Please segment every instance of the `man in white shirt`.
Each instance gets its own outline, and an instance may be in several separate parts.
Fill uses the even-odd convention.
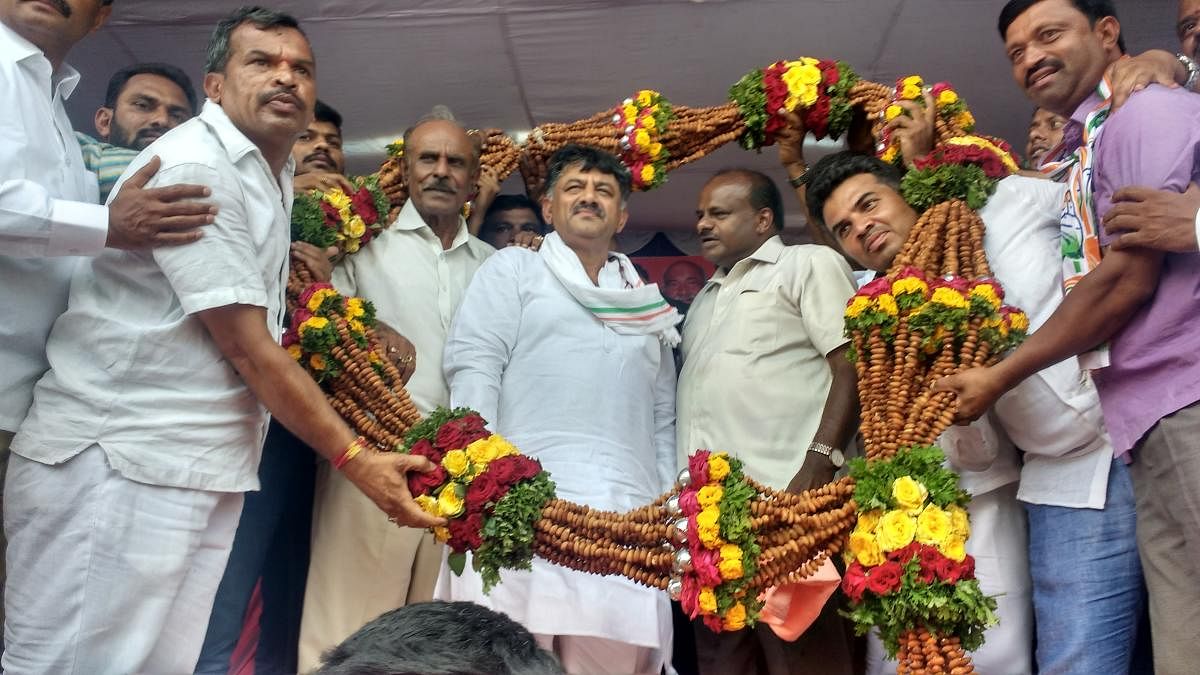
[[[279,346],[290,227],[292,139],[306,126],[315,96],[315,68],[308,42],[292,17],[252,7],[240,10],[219,24],[210,45],[204,86],[208,100],[200,116],[171,131],[153,146],[163,165],[154,182],[187,181],[208,186],[219,211],[204,237],[188,245],[145,252],[105,251],[77,273],[64,319],[56,323],[46,347],[51,369],[37,384],[33,405],[12,444],[5,521],[9,541],[5,673],[67,673],[190,672],[195,664],[211,605],[232,541],[244,491],[257,488],[256,468],[269,409],[323,455],[336,458],[363,444],[332,409],[311,377]],[[388,514],[411,524],[430,525],[406,492],[405,471],[432,466],[404,455],[358,452],[342,470]],[[125,174],[128,181],[153,159],[144,152]]]
[[[613,236],[624,227],[632,181],[628,170],[615,156],[591,147],[568,145],[550,157],[542,214],[555,229],[536,252],[520,247],[504,248],[485,263],[468,288],[447,341],[444,366],[453,405],[471,407],[526,454],[539,460],[557,484],[557,496],[598,509],[626,512],[652,502],[673,484],[676,466],[674,428],[675,374],[670,345],[680,339],[674,326],[682,319],[655,287],[644,285],[627,256],[608,250]],[[499,584],[485,595],[479,575],[469,568],[457,577],[443,564],[437,591],[438,599],[475,602],[504,613],[528,628],[542,647],[555,653],[569,673],[658,674],[671,657],[671,610],[666,594],[619,577],[600,577],[535,559],[529,572],[505,572]],[[612,316],[611,308],[638,311]]]
[[[682,366],[678,389],[677,462],[698,449],[724,450],[739,456],[750,476],[772,487],[797,492],[829,482],[842,464],[842,451],[854,438],[858,409],[855,370],[845,356],[847,345],[842,329],[842,312],[855,289],[849,267],[834,250],[821,246],[785,246],[779,236],[783,226],[782,196],[772,180],[759,172],[737,169],[718,173],[704,187],[699,197],[697,230],[704,256],[718,268],[691,303],[683,329]],[[715,634],[698,621],[694,622],[700,673],[759,673],[775,675],[852,672],[847,631],[832,602],[814,625],[797,642],[785,642],[764,625],[743,632]]]
[[[973,494],[971,509],[973,533],[966,546],[978,563],[978,577],[985,593],[998,594],[1000,624],[986,632],[986,644],[972,656],[981,672],[1030,673],[1031,601],[1036,615],[1039,672],[1128,672],[1142,600],[1142,580],[1136,545],[1133,485],[1125,463],[1114,461],[1095,390],[1074,358],[1040,372],[997,402],[990,422],[949,430],[940,441],[961,477],[961,485]],[[993,273],[1006,291],[1006,302],[1026,310],[1034,330],[1051,315],[1062,298],[1059,219],[1064,187],[1040,178],[1013,176],[1002,180],[980,214],[986,226],[984,245]],[[894,167],[864,154],[838,153],[821,160],[807,176],[809,205],[813,221],[827,229],[850,257],[872,270],[886,271],[920,215],[904,202],[898,190],[900,175]],[[1013,497],[1024,503],[1028,518],[1028,546],[1025,520]],[[1024,467],[1020,466],[1014,444],[1024,451]]]
[[[375,305],[378,319],[409,339],[415,347],[416,367],[407,386],[414,403],[423,416],[451,401],[442,370],[442,355],[451,320],[473,275],[495,249],[470,234],[460,212],[478,180],[480,148],[443,107],[405,132],[404,163],[410,197],[393,223],[360,252],[344,259],[334,271],[333,284],[344,293],[370,298]],[[300,670],[305,672],[319,666],[321,654],[382,613],[408,603],[431,599],[441,560],[441,548],[429,533],[414,529],[397,529],[340,475],[323,463],[318,472],[313,525],[313,547],[306,591],[299,652]]]

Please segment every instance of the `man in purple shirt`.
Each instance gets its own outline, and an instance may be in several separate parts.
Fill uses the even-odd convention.
[[[1131,460],[1137,498],[1139,548],[1149,590],[1156,673],[1190,673],[1200,658],[1200,640],[1195,639],[1196,624],[1200,624],[1200,586],[1194,583],[1200,571],[1200,321],[1195,310],[1200,304],[1200,255],[1133,248],[1111,249],[1074,287],[1052,317],[1008,358],[992,368],[972,370],[943,380],[938,386],[958,392],[960,418],[978,417],[1003,392],[1049,364],[1109,343],[1111,365],[1094,373],[1115,453]],[[999,26],[1017,83],[1036,104],[1071,119],[1064,133],[1068,151],[1086,150],[1083,197],[1094,197],[1093,223],[1105,217],[1115,191],[1130,184],[1183,192],[1196,175],[1196,158],[1200,145],[1200,98],[1184,91],[1153,85],[1135,94],[1099,126],[1093,113],[1104,101],[1098,93],[1106,66],[1121,57],[1120,27],[1110,2],[1102,0],[1011,0],[1001,12]],[[1090,143],[1084,143],[1084,123],[1088,124]]]

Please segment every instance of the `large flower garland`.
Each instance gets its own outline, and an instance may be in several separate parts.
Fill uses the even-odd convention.
[[[762,603],[750,584],[757,571],[760,550],[750,520],[750,502],[756,492],[745,480],[741,461],[726,454],[699,450],[689,458],[688,467],[680,476],[681,492],[666,503],[669,511],[677,510],[686,517],[687,537],[686,547],[678,548],[676,555],[677,571],[682,573],[678,587],[673,589],[685,612],[693,619],[700,615],[706,625],[715,632],[738,630],[755,621]]]
[[[828,135],[836,139],[848,129],[852,115],[849,92],[858,79],[856,74],[843,62],[802,57],[794,61],[781,61],[748,73],[730,88],[729,97],[738,106],[746,129],[739,141],[746,149],[756,149],[773,144],[778,133],[788,125],[784,114],[800,110],[806,129],[819,139]]]
[[[293,203],[292,218],[293,240],[306,242],[322,248],[336,245],[340,253],[355,253],[384,229],[383,219],[389,211],[390,204],[379,184],[378,176],[354,178],[355,191],[348,194],[338,187],[326,192],[314,191],[296,196]]]
[[[304,367],[318,383],[337,377],[345,371],[348,364],[336,354],[341,343],[338,319],[343,320],[348,338],[369,355],[370,365],[379,376],[386,377],[382,358],[371,345],[367,331],[376,325],[374,305],[358,297],[345,298],[329,283],[312,283],[298,297],[298,305],[291,314],[290,326],[284,333],[282,343],[290,355]]]
[[[672,118],[672,109],[669,103],[659,92],[651,90],[640,90],[634,97],[625,99],[613,112],[613,123],[620,132],[621,158],[631,173],[635,189],[644,190],[652,189],[665,182],[667,173],[665,166],[670,156],[661,140]]]

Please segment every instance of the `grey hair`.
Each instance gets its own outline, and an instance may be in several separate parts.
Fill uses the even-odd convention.
[[[449,107],[438,103],[427,113],[420,118],[403,132],[403,142],[406,150],[405,157],[410,157],[408,150],[412,133],[423,124],[436,121],[450,122],[464,131],[470,139],[474,155],[473,161],[477,168],[483,152],[482,137],[477,133],[473,133],[460,123]]]
[[[307,38],[297,19],[288,14],[258,6],[243,6],[219,22],[211,35],[206,54],[205,73],[223,72],[227,66],[230,54],[230,36],[235,29],[244,23],[251,23],[261,29],[280,27],[295,29]]]

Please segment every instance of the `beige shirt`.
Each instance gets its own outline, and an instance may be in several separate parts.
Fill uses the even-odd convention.
[[[494,249],[470,234],[461,218],[459,230],[450,248],[444,249],[439,239],[423,220],[411,200],[405,204],[395,222],[368,246],[346,259],[333,273],[333,283],[342,293],[364,297],[373,303],[379,320],[389,325],[412,342],[416,350],[416,369],[407,387],[415,405],[424,416],[437,407],[449,405],[449,391],[443,375],[443,352],[451,322],[472,277]]]
[[[822,245],[785,246],[777,235],[727,271],[719,269],[698,295],[689,310],[683,329],[683,365],[677,395],[677,450],[682,467],[688,454],[698,449],[724,450],[741,458],[750,476],[774,488],[784,489],[803,463],[804,453],[815,434],[833,378],[824,356],[848,342],[843,336],[843,314],[846,302],[856,292],[851,270],[836,252]]]

